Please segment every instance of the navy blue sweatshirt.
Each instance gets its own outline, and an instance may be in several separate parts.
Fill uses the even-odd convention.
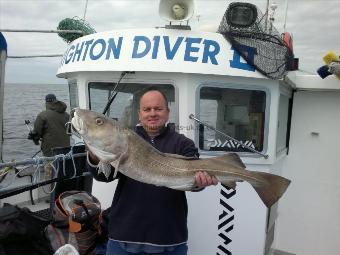
[[[113,200],[110,213],[109,226],[109,238],[119,241],[141,243],[166,246],[180,244],[186,242],[188,234],[187,227],[187,214],[188,210],[185,192],[143,183],[134,180],[121,174],[118,174],[118,183]],[[151,140],[150,138],[142,127],[137,127],[136,133],[142,137],[160,151],[166,153],[178,154],[190,157],[199,157],[198,151],[193,142],[193,141],[178,133],[169,125],[164,128],[160,134]],[[97,176],[97,170],[87,165],[88,169],[94,174],[94,178],[100,181],[109,181],[113,180],[112,175],[107,180],[102,173]]]

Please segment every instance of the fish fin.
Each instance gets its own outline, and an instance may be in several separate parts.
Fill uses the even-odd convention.
[[[194,183],[194,182],[192,183],[184,184],[180,185],[168,186],[169,188],[177,190],[186,191],[191,191],[195,188]]]
[[[238,167],[245,168],[247,168],[246,167],[242,161],[237,153],[225,153],[227,154],[223,154],[223,155],[210,158],[212,160],[225,162],[229,164],[231,164]]]
[[[120,162],[120,158],[119,158],[115,160],[110,162],[110,164],[113,168],[114,166],[114,169],[118,169]]]
[[[190,160],[195,159],[199,159],[196,157],[187,157],[182,155],[167,153],[161,153],[163,156],[170,157],[177,159]]]
[[[97,169],[98,167],[98,174],[103,173],[107,179],[108,179],[108,178],[111,173],[111,165],[108,163],[101,161],[99,161],[98,165]]]
[[[264,180],[264,182],[253,184],[252,185],[259,196],[265,205],[269,208],[278,201],[281,196],[283,195],[290,183],[290,180],[280,176],[268,173],[262,172],[253,172],[256,177]]]
[[[118,155],[114,154],[113,153],[104,151],[97,148],[93,146],[87,144],[88,147],[92,153],[93,153],[100,159],[104,162],[110,162],[118,157]]]
[[[110,162],[111,165],[114,169],[115,170],[113,178],[114,177],[116,177],[117,173],[118,173],[120,164],[124,163],[127,157],[127,152],[128,150],[127,147],[125,152],[121,153],[119,157],[111,161]]]

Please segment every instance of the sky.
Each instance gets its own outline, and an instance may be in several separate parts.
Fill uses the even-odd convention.
[[[85,13],[86,21],[98,32],[120,29],[133,28],[148,28],[164,26],[168,23],[158,16],[159,0],[88,0],[86,8],[86,0],[0,0],[0,29],[14,29],[55,30],[62,19],[77,17],[83,18]],[[328,51],[333,51],[340,56],[340,0],[288,0],[288,9],[285,0],[271,0],[270,4],[274,2],[278,5],[275,14],[274,26],[280,33],[284,31],[284,27],[292,36],[295,57],[299,58],[299,69],[304,72],[315,74],[317,69],[324,64],[322,58]],[[5,83],[45,83],[49,84],[60,83],[66,83],[65,79],[57,78],[56,74],[61,57],[54,58],[7,59],[5,79]],[[57,34],[41,33],[3,32],[8,45],[8,56],[44,55],[49,54],[63,54],[66,50],[68,45]],[[224,0],[195,0],[195,12],[190,22],[192,30],[216,31],[223,16],[230,3],[236,1]],[[245,2],[254,3],[264,14],[267,0],[251,0]]]

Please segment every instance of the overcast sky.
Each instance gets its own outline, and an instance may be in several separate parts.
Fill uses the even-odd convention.
[[[330,50],[334,51],[340,56],[340,0],[288,0],[288,9],[286,19],[286,30],[293,35],[295,56],[299,58],[301,70],[311,73],[316,73],[316,69],[323,65],[322,57]],[[56,29],[60,21],[66,18],[83,17],[85,9],[86,0],[0,0],[0,29],[25,29],[48,30]],[[158,16],[159,0],[88,0],[86,15],[86,21],[98,32],[128,28],[146,28],[163,26],[167,23]],[[61,58],[9,59],[7,60],[5,82],[30,83],[65,83],[64,79],[56,78],[56,72]],[[63,54],[67,47],[67,43],[62,40],[57,34],[35,33],[18,33],[2,32],[8,43],[8,56],[51,54]],[[236,1],[220,0],[195,0],[195,15],[190,23],[192,30],[217,28],[225,11],[230,3]],[[279,32],[283,32],[286,6],[286,0],[276,0],[277,7],[274,24]],[[257,5],[264,14],[267,0],[246,1]]]

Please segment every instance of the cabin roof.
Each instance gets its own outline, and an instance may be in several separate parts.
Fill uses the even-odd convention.
[[[285,79],[287,83],[288,83],[294,88],[298,90],[320,90],[318,91],[327,90],[340,90],[340,80],[335,77],[337,76],[332,75],[324,79],[323,79],[318,75],[301,73],[300,71],[293,71],[289,72]]]

